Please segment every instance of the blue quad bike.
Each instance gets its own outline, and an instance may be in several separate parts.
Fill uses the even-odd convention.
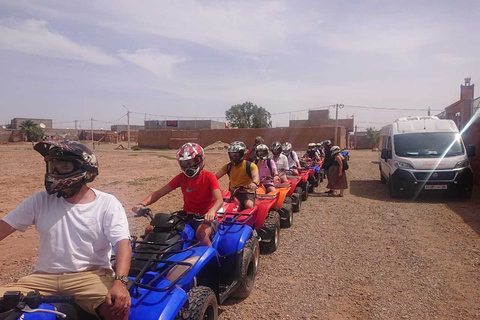
[[[199,246],[199,242],[194,237],[194,231],[187,223],[204,219],[199,216],[182,212],[152,215],[150,209],[144,209],[138,215],[150,218],[153,230],[140,241],[132,241],[133,250],[131,267],[129,273],[130,282],[128,286],[132,302],[129,319],[195,320],[206,319],[218,319],[218,304],[222,303],[229,297],[246,298],[252,290],[258,266],[260,249],[257,235],[247,223],[251,215],[230,213],[228,215],[219,213],[217,218],[220,222],[218,231],[212,240],[212,247]],[[25,296],[16,291],[0,298],[0,312],[9,310],[5,313],[0,313],[0,320],[7,313],[11,313],[8,320],[25,319],[51,320],[56,319],[76,319],[89,320],[98,318],[88,314],[72,303],[74,297],[64,296],[42,296],[37,293],[32,292]]]

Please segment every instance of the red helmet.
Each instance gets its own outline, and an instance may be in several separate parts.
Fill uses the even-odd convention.
[[[42,155],[46,163],[45,187],[49,195],[50,194],[58,193],[58,195],[67,198],[74,196],[81,188],[83,184],[93,181],[98,174],[98,163],[96,157],[88,147],[81,143],[73,141],[67,141],[65,142],[39,142],[33,148]],[[72,192],[66,193],[61,191],[68,188],[72,188]]]
[[[195,143],[187,143],[180,147],[177,153],[177,159],[182,171],[187,177],[192,178],[200,173],[204,166],[204,162],[205,158],[203,148],[199,144]]]

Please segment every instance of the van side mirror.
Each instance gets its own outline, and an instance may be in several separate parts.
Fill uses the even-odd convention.
[[[468,145],[467,147],[466,145],[467,157],[475,157],[476,155],[476,150],[475,146],[471,145]]]
[[[390,153],[388,149],[385,148],[381,150],[381,158],[384,160],[388,160],[390,157]]]

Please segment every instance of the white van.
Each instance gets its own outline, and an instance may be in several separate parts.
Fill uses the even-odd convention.
[[[471,197],[473,182],[473,174],[468,158],[475,156],[475,147],[470,145],[466,148],[456,125],[452,120],[446,120],[433,116],[407,117],[397,119],[393,123],[382,128],[380,134],[381,138],[380,175],[381,183],[389,185],[391,198],[403,196],[416,197],[421,192],[448,193],[467,199]]]

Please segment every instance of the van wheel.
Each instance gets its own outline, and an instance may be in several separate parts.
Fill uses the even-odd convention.
[[[391,176],[390,177],[390,178],[388,182],[389,186],[390,196],[392,198],[399,198],[400,195],[399,195],[398,191],[395,190]]]
[[[387,181],[384,177],[381,171],[380,172],[380,180],[381,184],[386,184],[387,182]]]
[[[459,198],[462,200],[470,200],[472,196],[472,188],[469,188],[471,189],[463,193],[461,193],[459,194]]]

